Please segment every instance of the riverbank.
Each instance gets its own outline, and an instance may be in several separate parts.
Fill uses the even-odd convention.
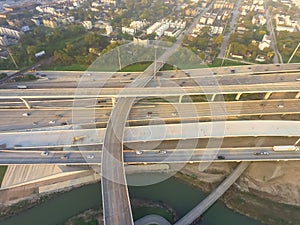
[[[163,202],[159,202],[142,199],[136,198],[135,198],[131,200],[131,204],[133,208],[134,220],[135,221],[145,216],[146,213],[154,214],[163,216],[166,219],[173,224],[178,218],[178,216],[175,209]],[[65,223],[62,225],[102,225],[103,223],[103,211],[101,206],[100,208],[96,209],[90,209],[78,215],[71,218]]]
[[[248,181],[252,174],[251,166],[243,176],[223,195],[221,199],[227,207],[239,213],[255,219],[269,225],[294,225],[299,223],[300,219],[300,215],[299,213],[300,207],[294,205],[286,204],[278,202],[278,196],[273,196],[265,192],[266,189],[261,188],[262,192],[257,190],[249,188],[249,186],[245,186],[245,181]],[[203,172],[198,171],[198,165],[194,164],[186,165],[180,172],[175,175],[176,178],[193,186],[207,193],[211,191],[236,167],[237,163],[226,163],[225,165],[219,164],[211,164],[209,168]],[[278,180],[276,184],[277,186],[280,182]],[[269,163],[265,164],[260,166],[265,166]],[[265,180],[268,180],[263,174]],[[274,179],[272,184],[274,185]]]
[[[300,220],[299,207],[280,203],[278,200],[287,202],[292,195],[285,199],[277,195],[275,199],[270,190],[280,189],[284,184],[291,187],[285,191],[281,190],[281,195],[289,193],[293,193],[297,186],[297,171],[299,171],[296,163],[282,162],[284,163],[267,163],[252,163],[248,170],[243,174],[236,184],[229,189],[221,199],[227,206],[235,211],[262,222],[266,224],[281,225],[297,224]],[[172,185],[163,188],[160,184],[156,184],[155,188],[149,187],[143,187],[143,193],[139,196],[132,196],[132,204],[137,208],[141,208],[140,212],[134,211],[135,216],[141,217],[146,214],[145,212],[151,211],[163,213],[162,216],[171,215],[169,219],[175,221],[187,212],[181,210],[181,215],[176,215],[176,210],[172,210],[174,198],[184,205],[185,199],[181,199],[182,197],[187,198],[186,193],[182,193],[182,189],[169,189],[176,186]],[[179,172],[174,176],[177,180],[192,186],[207,193],[214,189],[237,166],[237,163],[213,163],[203,172],[199,171],[199,164],[188,164]],[[53,192],[49,194],[38,195],[34,198],[25,200],[5,208],[1,207],[1,219],[8,218],[39,204],[51,202],[54,197],[63,198],[64,195],[68,195],[69,191],[75,192],[80,186],[68,188],[58,192]],[[89,216],[81,218],[77,216],[71,225],[86,224],[96,225],[95,220],[95,213]],[[166,189],[170,192],[174,192],[176,197],[169,197],[169,204],[165,205],[167,201],[162,200]],[[141,200],[144,196],[148,196],[156,188],[155,194],[157,198],[152,201],[145,199]],[[294,180],[287,183],[286,177],[280,172],[282,170],[295,177]],[[96,215],[97,221],[102,221],[101,213]],[[131,191],[136,195],[139,190],[130,187]],[[186,202],[196,201],[195,204],[201,200],[197,199],[191,199]],[[82,200],[87,200],[87,195],[82,195]],[[95,198],[92,192],[90,199]],[[298,199],[291,201],[297,204]],[[64,192],[67,192],[60,197],[59,195]],[[90,207],[80,209],[84,211]],[[203,216],[208,217],[209,212]],[[72,213],[69,217],[77,215]],[[156,171],[156,174],[163,174]],[[93,188],[94,193],[97,188]],[[101,194],[97,190],[97,195]],[[135,199],[140,199],[137,203]],[[184,210],[189,209],[180,207]],[[171,165],[169,170],[172,171]],[[251,183],[255,182],[256,186]],[[259,182],[260,178],[262,183]]]

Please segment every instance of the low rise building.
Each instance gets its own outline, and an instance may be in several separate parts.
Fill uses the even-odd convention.
[[[263,37],[262,41],[259,43],[258,47],[262,52],[265,48],[269,48],[271,44],[271,38],[267,35],[265,34]]]
[[[87,30],[91,30],[93,26],[92,27],[92,22],[90,21],[83,21],[82,23],[83,27]]]
[[[136,33],[136,29],[135,29],[128,27],[122,27],[122,33],[126,33],[132,35],[132,36]]]

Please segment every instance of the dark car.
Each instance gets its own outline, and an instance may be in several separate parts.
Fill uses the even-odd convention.
[[[225,159],[225,156],[223,155],[219,155],[218,154],[217,159],[222,160],[220,159]]]

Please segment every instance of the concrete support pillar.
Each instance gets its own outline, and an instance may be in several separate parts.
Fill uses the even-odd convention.
[[[213,102],[216,96],[216,94],[213,94],[211,100],[211,102]]]
[[[26,105],[27,109],[31,109],[31,107],[27,100],[26,99],[20,98],[24,103]]]
[[[157,81],[158,87],[161,87],[161,82],[159,77],[157,77]]]
[[[296,94],[295,98],[298,99],[300,96],[300,91]]]
[[[272,93],[273,92],[269,92],[265,94],[264,99],[265,100],[267,100],[270,96]]]
[[[112,97],[111,100],[112,98],[112,106],[115,106],[116,102],[116,97]]]
[[[243,93],[238,93],[236,96],[235,100],[237,100],[238,101]]]
[[[180,95],[179,98],[179,103],[183,103],[182,102],[183,95]]]

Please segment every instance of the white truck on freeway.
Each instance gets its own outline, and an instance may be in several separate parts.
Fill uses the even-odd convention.
[[[300,148],[294,145],[288,145],[286,146],[273,146],[273,151],[298,151],[299,149]]]

